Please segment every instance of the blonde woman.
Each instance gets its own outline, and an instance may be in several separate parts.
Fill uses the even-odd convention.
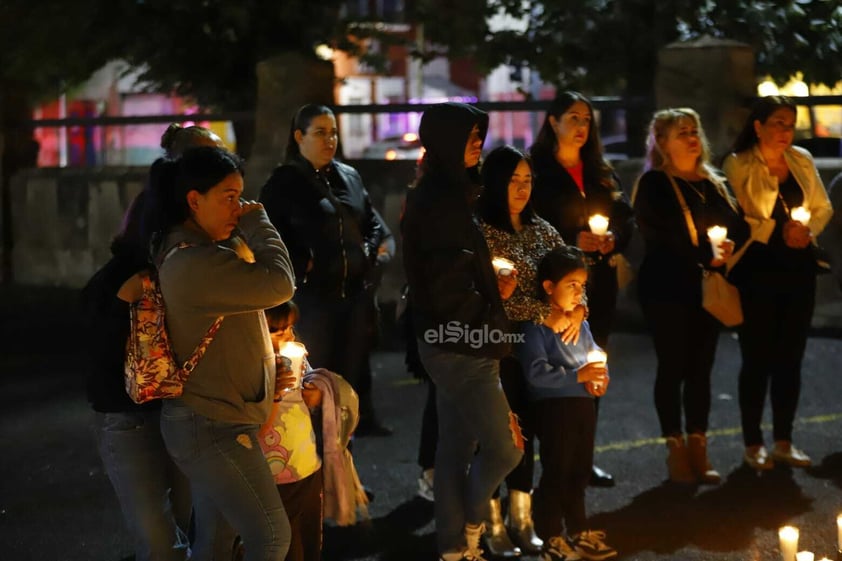
[[[718,483],[721,477],[708,462],[706,435],[710,405],[710,379],[720,327],[719,322],[702,308],[701,285],[703,270],[722,268],[733,251],[734,243],[727,239],[719,246],[723,256],[715,258],[705,231],[715,225],[727,227],[732,236],[740,230],[741,220],[724,180],[710,164],[709,148],[697,112],[688,108],[658,110],[650,124],[644,173],[638,180],[633,197],[633,205],[639,230],[645,244],[645,252],[639,275],[639,300],[653,340],[658,363],[654,392],[654,398],[663,436],[667,443],[669,477],[672,481],[686,483]],[[696,239],[688,226],[685,210],[689,212]]]
[[[800,388],[801,366],[814,307],[817,271],[813,240],[829,222],[833,211],[829,199],[811,156],[806,150],[792,146],[796,116],[796,105],[784,96],[767,96],[756,103],[723,166],[751,229],[751,243],[734,271],[741,295],[744,319],[740,332],[740,343],[743,362],[739,379],[739,400],[745,449],[744,462],[757,470],[771,469],[775,461],[801,467],[812,464],[809,456],[792,445],[792,429]],[[771,399],[774,446],[770,455],[765,449],[760,425],[768,386]],[[803,206],[809,213],[805,225],[792,218],[792,210]]]

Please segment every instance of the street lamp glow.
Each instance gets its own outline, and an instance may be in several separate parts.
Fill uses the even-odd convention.
[[[770,80],[766,80],[758,85],[758,95],[762,97],[773,95],[778,95],[779,91],[778,87],[774,82]]]

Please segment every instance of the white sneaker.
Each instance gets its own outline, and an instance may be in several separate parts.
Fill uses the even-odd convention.
[[[434,502],[434,490],[433,485],[434,469],[431,468],[423,471],[418,479],[418,496],[430,502]]]

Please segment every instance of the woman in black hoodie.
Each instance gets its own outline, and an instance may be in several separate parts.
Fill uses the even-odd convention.
[[[496,487],[519,461],[524,449],[519,426],[499,383],[499,359],[508,353],[512,339],[502,301],[513,293],[517,278],[495,275],[490,254],[472,208],[479,192],[479,159],[488,124],[487,113],[461,103],[445,103],[430,107],[422,117],[419,132],[425,151],[419,178],[409,193],[402,225],[404,260],[420,357],[436,386],[439,421],[439,438],[435,468],[435,512],[438,546],[443,561],[482,559],[479,542],[488,504]]]

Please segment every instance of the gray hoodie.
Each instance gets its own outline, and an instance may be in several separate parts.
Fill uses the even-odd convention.
[[[182,227],[175,228],[167,237],[161,251],[165,253],[183,241],[192,246],[172,252],[159,268],[160,284],[166,306],[168,330],[177,359],[182,362],[188,358],[215,319],[222,314],[225,318],[204,356],[189,377],[184,387],[183,402],[200,415],[225,422],[259,424],[266,420],[271,409],[275,376],[275,358],[263,310],[289,300],[294,293],[294,276],[287,249],[262,208],[245,214],[238,223],[241,234],[254,253],[255,264],[241,260],[233,250],[210,240],[204,234]]]

